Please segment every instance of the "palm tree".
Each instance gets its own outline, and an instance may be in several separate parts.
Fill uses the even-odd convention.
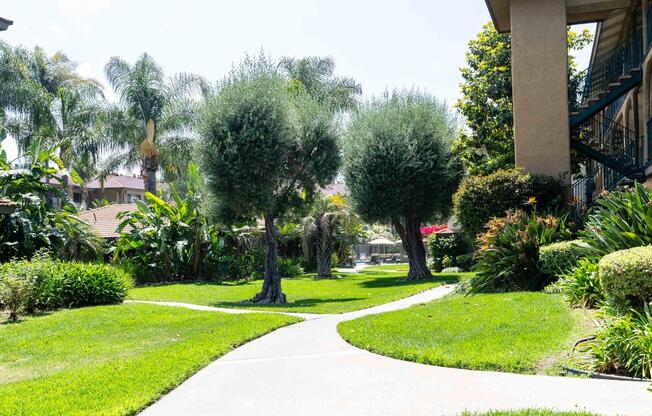
[[[306,92],[320,103],[334,111],[344,111],[351,110],[357,107],[357,98],[362,92],[361,86],[353,78],[334,76],[335,62],[332,57],[315,57],[294,58],[290,57],[282,58],[279,64],[279,68],[284,75],[305,88]]]
[[[341,226],[346,214],[346,206],[340,203],[335,198],[319,196],[314,202],[309,214],[303,220],[304,245],[312,244],[316,250],[317,270],[317,278],[332,278],[331,265],[331,260],[334,250],[336,229]]]
[[[184,174],[187,168],[194,136],[190,128],[195,108],[197,95],[207,91],[206,83],[201,77],[191,74],[180,73],[166,79],[163,69],[148,54],[144,54],[132,65],[118,57],[111,57],[105,68],[107,79],[120,99],[119,105],[111,109],[109,118],[112,155],[107,161],[103,169],[107,172],[120,167],[133,167],[139,164],[144,181],[146,191],[156,194],[156,174],[160,167],[167,179],[173,179]]]
[[[104,108],[104,98],[102,86],[97,81],[79,76],[76,72],[76,64],[65,55],[59,52],[49,57],[40,47],[30,50],[22,48],[13,48],[3,43],[0,47],[0,80],[6,81],[7,91],[0,91],[0,96],[5,97],[1,105],[7,113],[3,124],[15,140],[20,151],[24,152],[37,139],[48,145],[59,143],[59,156],[65,168],[70,169],[75,156],[85,153],[89,153],[96,157],[100,149],[101,139],[99,120]],[[68,172],[63,171],[63,183],[69,195],[71,190],[68,186]]]

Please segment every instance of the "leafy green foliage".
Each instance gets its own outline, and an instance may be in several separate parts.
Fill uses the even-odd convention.
[[[462,160],[469,174],[474,175],[486,175],[500,169],[512,168],[514,163],[513,122],[511,64],[511,37],[509,33],[498,33],[492,23],[487,23],[476,38],[470,41],[466,55],[467,65],[461,69],[463,81],[461,88],[462,98],[456,103],[470,130],[460,132],[455,144],[455,152]],[[569,51],[579,51],[591,43],[592,37],[587,29],[580,33],[569,31],[568,36]],[[577,87],[579,76],[572,53],[569,57],[569,90]],[[568,94],[572,97],[577,94]]]
[[[640,308],[652,301],[652,246],[637,247],[612,253],[603,257],[599,263],[599,275],[602,286],[612,304],[618,308],[625,309],[631,307]]]
[[[541,211],[557,210],[563,202],[561,185],[557,180],[551,177],[527,173],[517,169],[508,170],[501,170],[486,176],[472,176],[465,179],[460,186],[454,196],[455,212],[456,217],[468,235],[474,237],[483,230],[484,225],[493,217],[503,217],[509,209],[525,209],[530,198],[535,198],[537,208]]]
[[[495,410],[487,412],[472,412],[466,411],[459,415],[462,416],[598,416],[596,414],[582,411],[574,412],[576,411],[570,412],[559,411],[544,409],[522,409],[520,410]]]
[[[138,282],[159,282],[174,279],[190,279],[209,276],[217,271],[222,254],[223,242],[216,227],[209,225],[205,216],[202,212],[201,177],[195,163],[190,163],[186,196],[182,199],[172,184],[170,193],[172,201],[168,202],[150,193],[145,194],[146,201],[136,201],[136,211],[119,213],[119,217],[122,221],[118,227],[120,235],[116,243],[115,255],[116,259],[127,259]]]
[[[540,269],[545,273],[552,276],[558,276],[566,273],[574,269],[577,265],[579,260],[583,258],[589,257],[593,254],[590,246],[581,240],[571,240],[558,242],[546,245],[540,247]]]
[[[529,290],[540,290],[549,282],[551,277],[542,271],[539,266],[539,247],[568,237],[565,217],[558,218],[551,215],[539,216],[536,211],[529,213],[518,211],[509,211],[505,218],[493,218],[487,225],[487,232],[478,236],[478,249],[476,256],[478,262],[474,269],[476,273],[469,282],[472,292],[495,292]]]
[[[26,309],[31,289],[30,284],[31,282],[26,279],[16,276],[11,273],[8,273],[0,278],[0,303],[5,309],[9,311],[9,316],[11,320],[15,321],[18,319],[19,313],[21,313]]]
[[[135,415],[198,371],[235,347],[285,325],[298,322],[298,318],[274,314],[247,314],[233,315],[154,305],[123,304],[61,311],[36,318],[28,318],[16,325],[0,325],[0,365],[3,369],[3,376],[0,380],[0,415],[74,416],[120,416]]]
[[[278,265],[279,269],[279,273],[281,277],[292,278],[298,277],[304,274],[304,271],[300,259],[296,259],[280,258]]]
[[[585,230],[582,234],[582,239],[594,248],[598,254],[606,254],[616,251],[639,246],[652,245],[652,197],[649,190],[639,183],[635,183],[633,188],[613,191],[596,200],[596,204],[588,214],[585,224]]]
[[[130,278],[120,269],[107,265],[56,261],[43,256],[39,256],[31,261],[22,260],[5,263],[0,266],[0,281],[4,281],[6,276],[12,281],[21,280],[27,289],[24,302],[24,308],[29,311],[88,306],[119,303],[123,301],[130,283]],[[6,304],[4,297],[0,302]]]
[[[50,183],[66,175],[77,181],[76,172],[64,169],[63,163],[56,153],[59,148],[58,144],[47,146],[40,140],[34,140],[22,156],[28,164],[26,169],[13,169],[5,151],[0,148],[0,198],[6,198],[17,203],[18,207],[14,213],[7,215],[0,214],[0,262],[9,260],[16,257],[30,257],[41,248],[48,248],[61,259],[72,260],[93,260],[101,258],[104,253],[103,242],[90,227],[76,216],[76,207],[69,203],[65,194]],[[56,207],[52,201],[55,196],[63,200],[63,209]]]
[[[600,282],[598,271],[598,264],[593,260],[582,258],[577,261],[577,266],[562,276],[560,280],[555,284],[559,289],[570,306],[574,307],[589,308],[593,308],[602,305],[607,298]]]
[[[652,379],[652,318],[648,307],[641,313],[634,311],[629,311],[632,313],[615,316],[607,316],[604,321],[600,322],[594,339],[585,349],[590,367],[596,371],[606,373],[613,373],[637,377]]]
[[[468,254],[472,249],[471,244],[464,235],[459,233],[451,234],[441,234],[433,233],[428,237],[427,242],[431,260],[435,271],[440,272],[445,267],[461,267],[465,261],[464,255]],[[448,261],[444,261],[447,257]]]
[[[519,293],[464,296],[456,295],[402,310],[368,316],[340,323],[337,330],[347,341],[358,347],[398,359],[448,367],[526,373],[533,373],[548,370],[541,364],[547,361],[546,367],[554,366],[552,358],[557,357],[572,341],[577,332],[576,321],[573,311],[567,307],[559,296],[536,293]]]

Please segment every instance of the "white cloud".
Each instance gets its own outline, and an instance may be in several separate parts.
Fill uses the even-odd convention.
[[[61,12],[72,20],[74,25],[85,35],[90,35],[94,33],[92,27],[88,22],[88,18],[98,14],[107,12],[111,7],[112,0],[56,0],[56,3]]]

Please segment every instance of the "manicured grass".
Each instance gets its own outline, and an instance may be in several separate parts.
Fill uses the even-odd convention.
[[[520,292],[503,294],[486,294],[471,296],[454,295],[427,304],[419,305],[403,310],[365,317],[339,324],[338,330],[347,341],[361,348],[399,359],[449,367],[524,373],[535,373],[550,372],[563,358],[580,329],[580,312],[569,309],[558,295],[539,293]]]
[[[0,325],[0,415],[78,416],[83,415],[133,415],[219,356],[245,342],[298,319],[281,315],[265,314],[228,315],[219,313],[194,311],[182,308],[137,304],[125,304],[61,311],[45,316],[27,318],[18,323]]]
[[[599,416],[592,413],[582,412],[560,412],[551,410],[543,409],[521,409],[523,410],[503,411],[493,411],[482,413],[464,412],[459,416]]]
[[[283,290],[287,297],[288,303],[284,305],[258,305],[247,303],[261,288],[262,281],[211,283],[192,283],[139,287],[130,291],[129,296],[136,300],[163,301],[173,301],[221,307],[257,309],[280,311],[321,313],[339,313],[361,309],[403,298],[438,285],[458,281],[460,275],[452,274],[439,274],[435,280],[416,282],[404,282],[405,274],[364,270],[359,273],[341,273],[341,278],[322,280],[308,276],[290,279],[283,279],[282,284]]]
[[[409,269],[409,265],[407,264],[401,263],[403,264],[386,264],[369,266],[364,269],[365,270],[370,270],[391,271],[403,271],[407,272]]]

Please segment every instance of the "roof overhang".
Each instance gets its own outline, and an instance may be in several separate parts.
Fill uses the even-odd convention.
[[[0,31],[8,30],[7,29],[8,27],[13,24],[13,21],[5,19],[1,17],[0,18]]]
[[[616,10],[630,7],[633,0],[566,0],[567,20],[567,25],[602,21],[608,17],[610,13]],[[497,30],[502,33],[510,31],[511,24],[510,15],[510,0],[485,0],[494,24]],[[531,1],[542,1],[540,0],[528,0]]]

